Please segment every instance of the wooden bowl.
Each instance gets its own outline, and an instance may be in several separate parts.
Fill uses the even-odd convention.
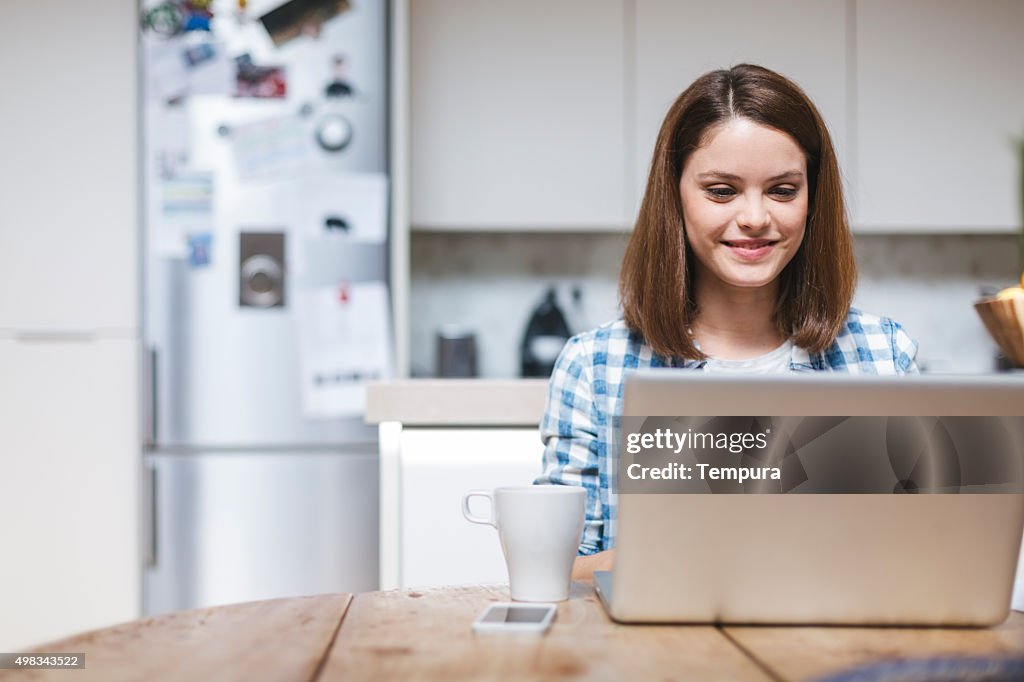
[[[1012,361],[1018,368],[1024,368],[1024,297],[1000,299],[988,298],[977,301],[974,306],[988,331],[998,345],[1004,355]]]

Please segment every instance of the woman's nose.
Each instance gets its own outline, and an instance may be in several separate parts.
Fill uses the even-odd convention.
[[[763,197],[744,197],[741,204],[736,218],[738,225],[742,228],[754,230],[766,229],[770,226],[771,218],[767,204]]]

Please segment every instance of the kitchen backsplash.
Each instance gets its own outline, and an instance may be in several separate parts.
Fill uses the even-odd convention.
[[[519,376],[519,348],[528,319],[549,286],[555,286],[559,302],[574,332],[594,327],[617,316],[617,273],[628,235],[589,233],[448,233],[416,231],[411,237],[411,367],[414,376],[433,376],[436,370],[435,331],[443,324],[460,324],[476,331],[480,376],[495,378]],[[855,304],[865,310],[897,319],[920,344],[919,361],[927,371],[950,373],[977,373],[994,371],[996,348],[971,307],[983,287],[1005,287],[1017,281],[1017,243],[1014,235],[860,235],[855,238],[860,277]]]

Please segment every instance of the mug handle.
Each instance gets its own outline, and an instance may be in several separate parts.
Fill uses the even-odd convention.
[[[468,521],[479,524],[488,525],[497,528],[496,524],[493,519],[494,500],[490,492],[475,490],[465,494],[462,501],[462,512],[464,516]],[[487,518],[479,517],[472,514],[469,507],[469,502],[472,497],[486,497],[490,502],[490,513]]]

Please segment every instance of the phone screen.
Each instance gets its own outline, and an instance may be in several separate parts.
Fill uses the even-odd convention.
[[[485,623],[521,623],[534,624],[541,623],[549,613],[550,607],[528,606],[495,606],[489,608],[481,620]]]

